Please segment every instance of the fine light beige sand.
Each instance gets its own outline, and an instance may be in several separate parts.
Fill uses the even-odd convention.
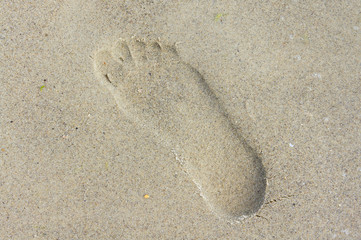
[[[1,78],[0,99],[0,239],[360,239],[361,217],[361,102],[361,1],[215,1],[77,1],[0,1],[0,74]]]

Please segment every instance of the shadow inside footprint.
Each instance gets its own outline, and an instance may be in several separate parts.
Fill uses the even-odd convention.
[[[146,42],[133,39],[128,41],[120,40],[110,49],[102,50],[97,53],[95,59],[95,69],[101,81],[114,97],[119,107],[123,113],[141,126],[146,126],[147,131],[151,132],[171,149],[182,166],[200,190],[202,196],[209,207],[217,216],[233,220],[240,220],[257,212],[263,203],[266,189],[266,179],[265,172],[261,159],[257,154],[246,142],[232,124],[224,108],[199,72],[181,60],[175,48],[171,46],[157,42]]]

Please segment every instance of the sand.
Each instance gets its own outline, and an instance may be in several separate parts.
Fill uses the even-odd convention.
[[[351,239],[361,239],[361,209],[359,201],[361,197],[361,135],[361,76],[361,3],[357,1],[289,1],[285,2],[193,1],[65,1],[1,1],[0,6],[1,25],[0,36],[0,110],[1,139],[0,144],[0,239]],[[125,51],[123,40],[129,48],[130,55]],[[146,51],[136,41],[144,44]]]

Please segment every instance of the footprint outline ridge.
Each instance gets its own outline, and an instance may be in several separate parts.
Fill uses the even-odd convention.
[[[187,173],[200,190],[201,194],[211,211],[221,218],[238,221],[255,214],[261,207],[264,201],[266,186],[265,171],[261,159],[257,154],[247,143],[233,125],[225,109],[203,77],[195,68],[182,61],[175,47],[158,41],[151,41],[147,42],[135,38],[128,40],[119,39],[111,48],[104,49],[97,52],[94,59],[94,68],[100,80],[107,88],[116,101],[117,105],[125,115],[133,120],[137,125],[163,141],[173,152],[177,154],[176,158],[182,161]]]

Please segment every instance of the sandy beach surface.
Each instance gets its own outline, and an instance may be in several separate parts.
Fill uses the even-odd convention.
[[[361,2],[356,0],[346,1],[201,1],[105,1],[101,0],[17,1],[0,1],[0,225],[0,239],[361,239],[361,217]]]

